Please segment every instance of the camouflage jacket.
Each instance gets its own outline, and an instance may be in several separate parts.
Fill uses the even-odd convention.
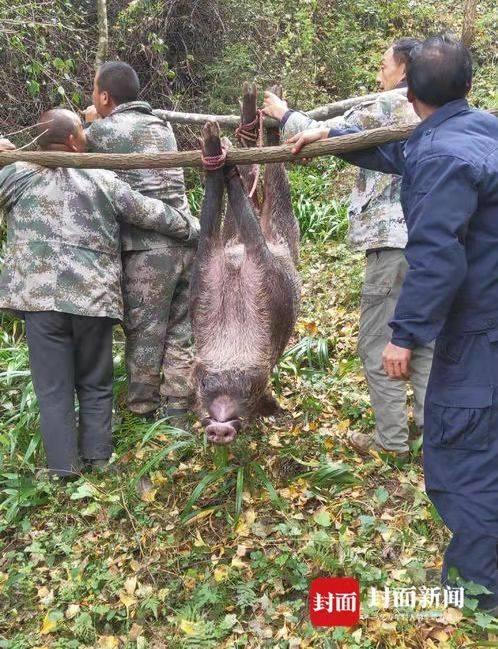
[[[349,226],[348,239],[352,248],[359,251],[381,248],[404,248],[407,241],[407,231],[400,202],[401,177],[381,173],[361,168],[357,175],[355,186],[352,192],[349,213]],[[400,125],[417,121],[417,117],[407,99],[405,87],[379,95],[377,99],[365,102],[347,111],[343,116],[320,122],[311,119],[302,113],[293,111],[284,116],[281,126],[283,137],[287,138],[301,131],[321,125],[333,127],[342,126],[355,126],[367,129],[390,125]]]
[[[15,163],[0,169],[0,206],[7,219],[7,237],[4,264],[0,280],[0,308],[18,311],[55,311],[88,316],[109,317],[118,320],[122,320],[123,308],[121,288],[120,231],[118,219],[145,228],[156,229],[164,235],[186,240],[191,233],[189,223],[183,214],[177,211],[167,212],[162,202],[145,197],[134,191],[111,171],[56,168],[52,169],[29,163]]]
[[[94,121],[86,131],[89,151],[113,153],[153,153],[173,151],[177,150],[176,140],[171,125],[154,115],[148,102],[135,101],[119,105],[108,117]],[[118,175],[135,190],[143,194],[163,201],[165,205],[179,211],[190,221],[192,229],[199,229],[199,220],[192,216],[186,197],[183,168],[173,169],[139,169],[118,171]],[[152,232],[125,224],[122,228],[122,246],[124,250],[143,250],[181,244],[156,232]]]

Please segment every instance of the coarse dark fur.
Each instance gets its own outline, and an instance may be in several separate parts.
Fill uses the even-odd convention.
[[[227,166],[207,174],[204,197],[201,212],[201,235],[192,279],[191,296],[191,313],[196,352],[193,376],[197,412],[203,419],[210,440],[217,443],[229,443],[241,428],[242,420],[259,415],[272,415],[280,410],[268,387],[270,374],[291,337],[297,316],[300,299],[300,283],[296,268],[299,244],[299,228],[292,210],[289,184],[283,163],[265,165],[263,199],[248,199],[247,192],[253,182],[255,170],[250,167],[237,169]],[[206,155],[218,155],[221,151],[218,124],[208,122],[202,130]],[[256,114],[256,88],[245,84],[242,108],[242,123],[250,123]],[[223,194],[227,190],[228,206],[222,232]],[[278,143],[278,128],[267,134],[269,143]]]

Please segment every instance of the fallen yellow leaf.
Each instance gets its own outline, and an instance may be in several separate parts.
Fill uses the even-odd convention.
[[[458,624],[461,620],[463,616],[462,610],[450,607],[443,612],[442,619],[444,623],[449,624],[454,626]]]
[[[131,596],[134,594],[137,584],[137,578],[134,576],[125,580],[124,586],[125,588],[126,593]]]
[[[134,605],[137,601],[135,597],[131,596],[127,593],[122,591],[119,595],[120,600],[124,605],[127,609]]]
[[[231,562],[231,566],[238,568],[245,568],[247,567],[245,563],[237,556],[234,556]]]
[[[152,488],[154,489],[148,489],[143,491],[140,495],[141,500],[145,502],[151,502],[155,501],[155,499],[157,492],[157,488]]]
[[[78,604],[70,604],[66,610],[65,615],[66,619],[73,619],[80,611],[80,605]]]
[[[56,630],[57,626],[57,621],[51,617],[50,612],[45,617],[42,624],[40,631],[40,635],[46,635],[51,633]]]
[[[214,578],[216,582],[220,582],[225,580],[227,578],[229,571],[229,569],[227,565],[221,565],[214,569]]]
[[[97,649],[117,649],[119,646],[119,641],[118,637],[114,636],[101,636],[97,645]]]
[[[194,542],[194,546],[197,547],[207,547],[207,545],[202,538],[201,534],[200,534],[199,530],[196,530],[196,539]]]
[[[187,635],[192,635],[196,634],[197,630],[197,625],[196,623],[189,620],[182,619],[180,623],[180,627],[183,632]]]

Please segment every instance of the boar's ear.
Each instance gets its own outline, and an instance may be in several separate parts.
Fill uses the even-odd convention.
[[[264,417],[269,416],[274,416],[282,413],[283,409],[274,397],[268,392],[261,397],[258,403],[257,408],[259,414]]]
[[[202,377],[202,376],[205,372],[205,366],[200,362],[194,362],[192,369],[192,379],[197,380]]]

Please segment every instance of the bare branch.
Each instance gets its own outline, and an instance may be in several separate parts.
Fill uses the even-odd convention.
[[[97,0],[97,10],[98,32],[98,40],[95,64],[96,70],[107,59],[108,49],[108,31],[107,8],[106,0]]]
[[[466,47],[470,47],[473,41],[474,35],[477,10],[477,0],[466,0],[464,8],[464,12],[463,21],[461,41]]]

